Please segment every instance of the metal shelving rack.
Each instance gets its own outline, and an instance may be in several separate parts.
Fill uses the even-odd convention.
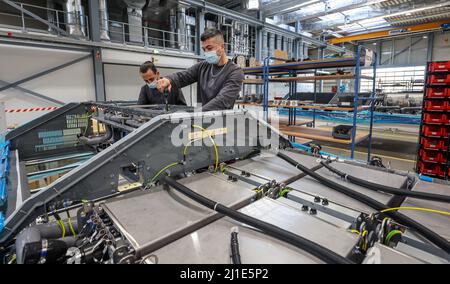
[[[369,107],[370,115],[370,124],[368,137],[369,141],[368,150],[368,162],[371,157],[371,150],[374,113],[374,103],[377,99],[375,90],[376,82],[377,54],[366,47],[359,45],[355,57],[348,57],[299,62],[270,65],[270,60],[286,61],[286,59],[281,59],[273,57],[265,57],[262,67],[248,68],[244,68],[244,74],[261,77],[261,79],[251,80],[245,81],[246,84],[263,84],[263,101],[262,105],[264,113],[264,117],[267,122],[268,118],[269,100],[269,82],[284,82],[289,83],[289,100],[296,91],[298,82],[309,80],[316,81],[347,79],[354,79],[354,96],[353,107],[346,109],[353,112],[353,116],[351,144],[351,159],[354,159],[355,145],[356,147],[357,113],[364,109],[358,106],[360,101],[368,100],[370,105]],[[312,73],[316,74],[318,70],[329,69],[335,69],[338,68],[354,68],[354,73],[342,75],[321,76],[297,77],[298,73],[308,70]],[[370,97],[363,98],[359,96],[361,84],[361,79],[368,79],[372,81],[372,92]],[[296,124],[296,108],[308,108],[305,106],[290,106],[288,114],[288,125]],[[361,76],[361,66],[369,66],[373,68],[373,76]],[[371,58],[366,55],[373,54]],[[363,59],[363,51],[366,56]],[[271,76],[283,76],[271,78]],[[295,137],[289,137],[294,141]]]

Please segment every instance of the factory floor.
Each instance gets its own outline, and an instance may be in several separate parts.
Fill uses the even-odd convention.
[[[377,156],[381,158],[385,166],[390,168],[413,172],[415,167],[417,151],[417,143],[411,143],[393,140],[389,140],[377,138],[374,138],[372,145],[372,156]],[[321,142],[316,142],[322,146],[322,151],[345,157],[350,157],[351,151],[349,148],[334,144]],[[357,146],[355,150],[355,160],[367,161],[367,151],[368,143],[364,142]]]
[[[385,166],[395,169],[414,172],[418,147],[418,137],[419,127],[412,125],[388,125],[384,124],[374,126],[372,145],[372,154],[381,158]],[[324,142],[315,142],[322,146],[322,151],[328,152],[339,156],[350,157],[350,146],[340,144],[336,144]],[[359,144],[355,149],[355,160],[367,161],[367,158],[368,140]],[[315,126],[320,125],[333,126],[333,123],[318,122]],[[368,130],[368,127],[363,125],[357,128],[361,130]]]

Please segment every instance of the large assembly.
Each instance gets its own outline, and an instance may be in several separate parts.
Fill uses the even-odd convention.
[[[0,257],[6,263],[237,263],[450,263],[450,218],[446,213],[449,208],[450,196],[442,186],[417,180],[414,175],[335,159],[327,159],[298,151],[277,130],[247,110],[197,112],[192,108],[176,106],[140,106],[132,102],[116,102],[100,103],[89,102],[69,104],[9,132],[2,147],[2,186],[0,190]],[[410,207],[433,208],[432,212],[401,210]]]

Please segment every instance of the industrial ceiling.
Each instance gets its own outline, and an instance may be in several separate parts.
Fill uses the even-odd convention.
[[[211,0],[210,2],[231,9],[256,16],[256,10],[261,11],[273,23],[279,25],[285,24],[293,26],[297,23],[302,30],[316,35],[325,34],[329,36],[336,37],[384,29],[394,28],[409,25],[422,24],[450,19],[450,1],[438,0],[337,0],[330,1],[324,0],[237,0],[230,1],[219,0]]]

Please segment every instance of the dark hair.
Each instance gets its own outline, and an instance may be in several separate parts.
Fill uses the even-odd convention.
[[[152,72],[156,74],[157,73],[157,69],[154,63],[150,61],[145,61],[140,67],[140,73],[145,73],[149,71],[147,70],[152,70]]]
[[[202,42],[208,40],[206,39],[212,38],[216,36],[220,36],[223,41],[223,36],[222,32],[218,30],[215,28],[208,28],[202,33],[201,38],[201,40]]]

